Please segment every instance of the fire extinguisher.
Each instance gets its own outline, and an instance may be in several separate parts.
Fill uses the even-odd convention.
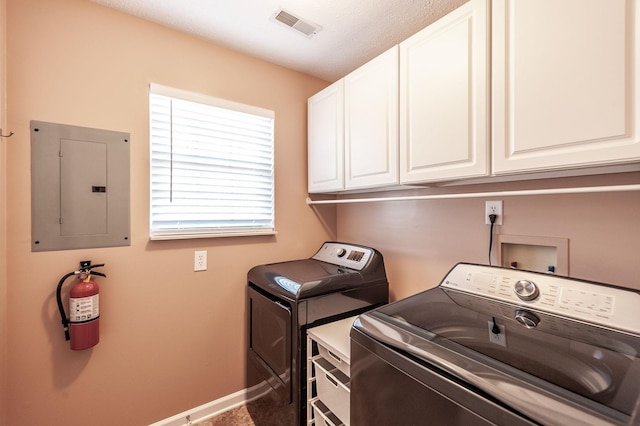
[[[99,341],[99,288],[97,283],[91,280],[92,275],[107,277],[102,273],[91,270],[94,268],[101,267],[105,264],[91,265],[91,261],[81,261],[79,270],[70,272],[63,276],[58,284],[56,293],[57,301],[66,340],[70,341],[70,349],[75,350],[83,350],[95,346]],[[69,300],[69,318],[66,314],[61,297],[61,289],[66,279],[75,275],[79,277],[71,288]]]

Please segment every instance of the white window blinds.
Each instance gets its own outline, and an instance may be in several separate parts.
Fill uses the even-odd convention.
[[[154,84],[150,86],[150,239],[185,238],[270,234],[274,233],[274,115],[271,111]]]

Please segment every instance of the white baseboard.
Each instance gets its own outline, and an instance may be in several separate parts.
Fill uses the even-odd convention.
[[[270,388],[267,383],[263,382],[251,388],[242,390],[175,415],[171,417],[152,424],[149,426],[188,426],[240,406],[248,402],[258,398],[268,392]]]

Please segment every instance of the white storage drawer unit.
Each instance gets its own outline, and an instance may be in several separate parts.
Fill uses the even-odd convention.
[[[308,360],[307,370],[308,374],[308,413],[307,424],[318,426],[350,425],[350,340],[349,333],[356,316],[344,319],[307,330]]]

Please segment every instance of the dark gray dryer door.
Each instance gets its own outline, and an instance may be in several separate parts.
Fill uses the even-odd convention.
[[[248,291],[250,312],[249,317],[250,324],[249,331],[249,345],[248,356],[250,361],[264,380],[289,404],[292,400],[292,389],[291,376],[292,354],[291,341],[292,329],[291,306],[285,301],[268,297],[249,287]]]

